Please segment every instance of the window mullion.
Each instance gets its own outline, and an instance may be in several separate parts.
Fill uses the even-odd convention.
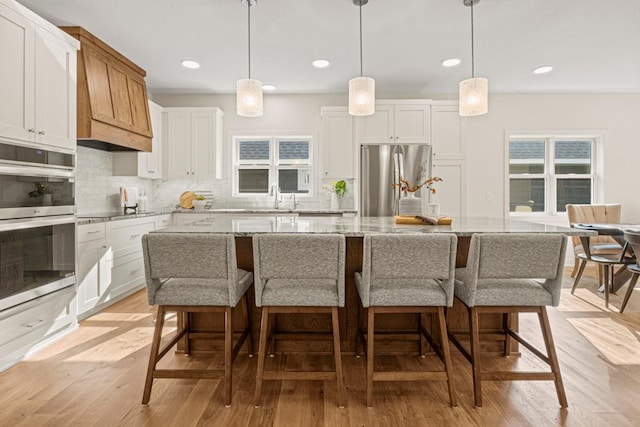
[[[555,138],[550,136],[547,140],[545,162],[545,170],[547,177],[545,181],[547,186],[546,191],[546,213],[554,214],[557,212],[556,199],[556,182],[554,157],[555,149]]]

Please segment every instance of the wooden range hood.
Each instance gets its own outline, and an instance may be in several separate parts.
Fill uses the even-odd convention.
[[[81,27],[59,27],[82,43],[78,53],[77,114],[77,144],[112,151],[134,150],[151,152],[152,131],[145,80],[146,72],[108,45]]]

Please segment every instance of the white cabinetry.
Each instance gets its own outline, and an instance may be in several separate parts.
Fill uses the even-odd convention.
[[[142,178],[157,179],[163,178],[162,163],[162,148],[163,108],[151,101],[148,101],[152,130],[153,135],[152,140],[152,152],[113,152],[113,176],[137,176]]]
[[[462,135],[461,118],[458,112],[458,101],[433,101],[432,114],[433,175],[443,178],[443,182],[437,184],[437,193],[431,197],[431,201],[440,203],[440,214],[455,217],[466,216],[466,151]]]
[[[431,135],[431,101],[425,100],[389,100],[376,102],[376,110],[373,115],[364,117],[358,119],[358,129],[357,136],[359,144],[404,143],[429,143]]]
[[[354,169],[354,121],[353,116],[349,115],[347,107],[322,107],[321,111],[322,119],[321,141],[323,165],[323,176],[326,178],[334,178],[338,179],[353,178],[355,174]]]
[[[111,221],[104,223],[82,225],[78,226],[78,315],[82,318],[86,317],[141,288],[144,287],[144,267],[141,242],[142,235],[156,229],[156,217],[151,216],[142,218]]]
[[[167,178],[177,178],[206,179],[221,178],[221,167],[223,112],[217,108],[167,108],[167,135],[166,140]]]
[[[0,4],[0,139],[42,144],[69,150],[76,150],[76,52],[79,47],[79,42],[18,4],[13,2]]]
[[[166,214],[162,215],[155,216],[155,220],[156,230],[158,230],[169,226],[172,225],[172,215],[170,214]]]
[[[77,327],[75,305],[75,287],[71,286],[24,303],[0,312],[0,371],[4,370],[18,362],[26,356],[42,348],[62,335],[67,333]]]
[[[458,102],[452,101],[434,101],[432,108],[432,136],[433,152],[436,159],[456,159],[465,158],[465,150],[461,130],[461,117],[458,111]]]

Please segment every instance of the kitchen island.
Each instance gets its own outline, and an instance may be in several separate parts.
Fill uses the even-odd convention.
[[[354,272],[361,271],[363,235],[368,234],[395,233],[452,233],[458,236],[456,267],[465,267],[471,236],[475,233],[560,233],[570,236],[584,236],[597,234],[589,231],[496,218],[454,218],[451,226],[395,224],[393,217],[308,217],[272,216],[238,217],[230,216],[214,217],[186,225],[165,228],[159,232],[192,233],[230,233],[235,235],[238,267],[253,272],[252,235],[262,233],[338,233],[346,236],[345,307],[340,309],[340,330],[343,351],[354,351],[360,301],[354,282]],[[379,349],[392,353],[418,352],[420,348],[417,331],[421,321],[428,330],[432,329],[429,319],[410,314],[376,316],[376,330],[389,333],[388,338],[375,340]],[[280,332],[299,332],[320,333],[332,330],[329,316],[317,315],[278,315],[276,329]],[[298,351],[331,352],[331,339],[315,339],[275,342],[276,351]],[[494,342],[482,343],[484,349],[499,351],[502,345],[494,340],[502,330],[502,315],[486,315],[481,318],[481,330],[493,334]],[[465,309],[457,301],[447,314],[450,332],[459,333],[467,330],[468,323]],[[206,313],[192,313],[191,326],[200,331],[222,330],[222,319]],[[222,350],[211,340],[198,340],[195,333],[191,343],[191,352],[196,353]],[[259,336],[260,309],[251,304],[251,315],[254,340]],[[411,341],[397,339],[398,332],[414,332],[416,339]],[[514,323],[511,327],[517,328],[517,316],[512,316]],[[241,325],[239,316],[234,322],[237,326]],[[253,302],[253,287],[249,296]]]

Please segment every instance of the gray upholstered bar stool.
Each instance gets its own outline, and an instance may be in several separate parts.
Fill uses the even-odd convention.
[[[232,398],[232,364],[247,336],[249,355],[253,353],[247,291],[253,281],[253,273],[237,268],[234,235],[188,233],[152,233],[143,236],[142,243],[149,305],[159,305],[142,403],[149,403],[154,378],[224,378],[225,390],[225,405],[230,407]],[[185,336],[185,354],[190,354],[190,327],[189,316],[190,312],[224,312],[224,370],[156,369],[157,363],[181,338]],[[173,311],[183,314],[184,325],[164,347],[160,350],[165,313]],[[234,347],[233,342],[232,310],[241,300],[245,326]],[[208,334],[199,332],[200,339]],[[221,334],[212,334],[213,339]]]
[[[567,238],[561,234],[486,234],[472,235],[466,268],[456,270],[455,296],[468,308],[470,328],[470,353],[464,348],[457,338],[450,334],[450,338],[472,365],[475,403],[478,407],[482,406],[481,380],[549,380],[554,381],[560,405],[566,407],[567,401],[548,318],[546,306],[555,306],[559,304]],[[551,372],[536,372],[482,371],[479,343],[480,336],[478,315],[484,313],[503,313],[505,341],[504,348],[505,357],[510,353],[511,338],[515,339],[551,367]],[[538,315],[546,350],[546,356],[509,327],[511,314],[520,312],[532,312]]]
[[[364,240],[363,269],[362,273],[355,273],[355,280],[363,307],[367,309],[367,330],[366,335],[359,329],[357,336],[361,338],[363,347],[366,340],[367,369],[366,384],[366,407],[372,407],[373,381],[442,380],[447,381],[451,406],[457,406],[456,392],[452,376],[452,371],[444,309],[453,304],[455,268],[455,262],[457,239],[454,234],[412,234],[410,235],[365,235]],[[439,343],[437,345],[420,321],[420,332],[433,348],[444,364],[444,371],[374,372],[375,313],[430,313],[438,314]]]
[[[338,307],[343,307],[345,303],[344,277],[345,265],[345,239],[343,235],[333,234],[263,234],[253,236],[253,244],[256,306],[262,307],[258,365],[256,378],[255,401],[256,408],[261,405],[263,380],[337,380],[337,394],[338,406],[344,407],[344,395],[338,313]],[[333,343],[335,363],[335,372],[317,371],[292,372],[265,371],[265,357],[267,350],[267,338],[269,334],[269,315],[277,313],[330,313],[332,317]]]

